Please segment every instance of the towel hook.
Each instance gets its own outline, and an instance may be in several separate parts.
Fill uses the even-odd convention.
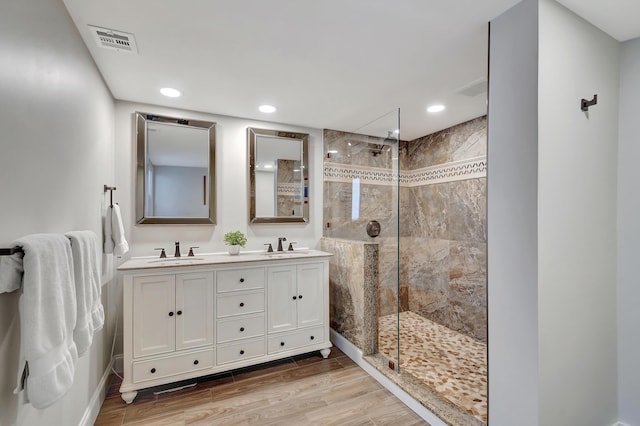
[[[589,101],[586,99],[581,99],[581,111],[585,111],[584,112],[588,111],[589,107],[597,104],[597,98],[598,98],[597,94],[594,94],[593,99]]]
[[[110,191],[110,207],[113,207],[113,191],[117,189],[116,187],[110,187],[105,184],[103,193],[104,192]]]

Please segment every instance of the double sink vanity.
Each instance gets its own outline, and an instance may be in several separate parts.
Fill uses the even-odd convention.
[[[329,307],[328,260],[330,253],[314,250],[301,249],[290,252],[245,252],[235,256],[222,253],[170,258],[134,258],[122,264],[119,269],[123,275],[124,359],[124,377],[120,390],[124,402],[131,403],[141,389],[199,377],[318,350],[326,359],[332,345],[329,339]]]
[[[120,391],[124,400],[131,404],[140,389],[196,378],[317,350],[326,358],[330,353],[329,326],[329,253],[309,249],[281,250],[276,251],[244,252],[238,255],[219,253],[177,257],[170,257],[154,258],[132,258],[118,267],[123,279],[123,328],[124,376]],[[171,117],[137,111],[134,116],[136,163],[136,225],[216,225],[216,123],[195,119]],[[248,224],[295,223],[309,223],[309,187],[308,134],[268,129],[247,128],[248,178]]]

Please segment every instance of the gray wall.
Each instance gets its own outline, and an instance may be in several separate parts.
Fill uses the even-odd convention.
[[[538,409],[538,379],[537,240],[537,174],[538,128],[537,124],[538,104],[537,69],[538,1],[525,0],[491,22],[489,80],[487,196],[488,287],[489,357],[489,422],[494,425],[534,426],[539,424]]]
[[[640,127],[638,119],[638,102],[640,98],[640,38],[622,43],[621,56],[618,168],[618,290],[617,298],[618,306],[618,395],[619,420],[629,425],[640,425],[640,370],[637,365],[637,361],[640,357],[640,340],[637,333],[640,328],[640,287],[638,283],[637,265],[638,259],[638,241],[640,241],[640,222],[637,215],[640,210],[640,146],[638,142]]]
[[[57,0],[11,0],[3,3],[0,15],[0,192],[3,201],[0,210],[0,245],[6,247],[15,239],[26,234],[88,229],[102,235],[101,218],[106,199],[102,186],[113,183],[113,131],[114,109],[113,100],[62,3]],[[38,411],[23,403],[23,395],[14,395],[20,350],[20,330],[18,318],[18,292],[0,295],[0,413],[0,425],[79,424],[110,361],[110,344],[113,333],[112,306],[109,301],[114,285],[109,283],[110,273],[103,276],[103,302],[107,316],[107,325],[95,336],[91,350],[77,362],[74,384],[64,397],[51,407]],[[117,202],[119,191],[113,194]]]
[[[488,193],[489,353],[489,421],[493,424],[553,424],[608,425],[617,420],[616,285],[616,193],[618,118],[618,42],[551,0],[525,0],[493,21],[491,26]],[[596,92],[600,102],[586,114],[579,109],[580,98],[589,98]]]

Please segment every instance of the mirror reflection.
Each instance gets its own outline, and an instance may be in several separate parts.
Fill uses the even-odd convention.
[[[149,223],[192,224],[196,223],[209,224],[215,223],[215,196],[214,165],[215,123],[206,121],[182,119],[136,112],[137,132],[137,223]]]
[[[250,175],[250,223],[308,222],[309,205],[308,200],[308,134],[261,129],[248,128]]]

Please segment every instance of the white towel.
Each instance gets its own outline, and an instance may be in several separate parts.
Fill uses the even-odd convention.
[[[23,264],[22,259],[22,253],[9,256],[0,256],[0,293],[11,292],[19,289],[22,283]]]
[[[19,304],[21,327],[21,357],[18,373],[18,385],[14,392],[19,392],[25,384],[27,399],[38,409],[47,407],[63,396],[73,383],[77,351],[73,338],[73,332],[76,322],[76,302],[71,249],[69,240],[61,234],[35,234],[20,238],[13,244],[24,247],[22,293]],[[26,384],[22,379],[26,373]]]
[[[117,204],[107,208],[107,211],[105,217],[104,253],[112,253],[116,255],[121,255],[126,253],[129,249],[125,236],[121,214],[119,206]]]
[[[92,344],[94,333],[100,330],[104,323],[104,311],[101,301],[100,262],[99,251],[99,243],[97,235],[91,231],[74,231],[64,234],[70,239],[73,259],[77,309],[77,320],[73,335],[73,339],[77,346],[78,356],[84,355]]]

